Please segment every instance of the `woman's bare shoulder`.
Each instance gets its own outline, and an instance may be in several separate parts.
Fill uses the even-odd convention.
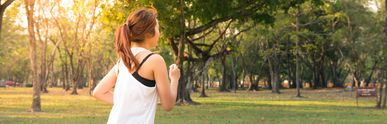
[[[150,63],[155,64],[153,65],[160,66],[161,64],[165,65],[165,63],[164,59],[160,54],[154,53],[153,55],[149,57]]]

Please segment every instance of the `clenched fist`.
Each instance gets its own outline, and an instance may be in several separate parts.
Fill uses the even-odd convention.
[[[176,64],[173,64],[169,66],[169,76],[172,81],[178,81],[180,77],[180,70]]]

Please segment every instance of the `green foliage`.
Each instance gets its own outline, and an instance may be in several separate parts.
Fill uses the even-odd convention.
[[[27,38],[24,33],[25,28],[19,25],[13,25],[17,22],[21,22],[21,19],[17,17],[21,15],[18,6],[20,6],[22,2],[17,0],[15,3],[11,4],[11,6],[7,9],[3,19],[2,39],[0,42],[0,67],[3,67],[0,70],[0,79],[7,80],[12,80],[17,81],[21,83],[27,80],[30,73],[29,56],[28,42],[26,42]]]

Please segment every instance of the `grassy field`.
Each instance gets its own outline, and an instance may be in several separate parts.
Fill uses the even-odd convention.
[[[165,112],[158,106],[155,122],[157,124],[169,124],[173,123],[180,124],[282,124],[307,124],[336,123],[340,124],[355,123],[387,123],[387,110],[380,110],[374,109],[375,102],[375,98],[362,98],[359,102],[359,107],[356,107],[354,95],[350,92],[345,92],[341,89],[326,89],[322,90],[302,90],[303,98],[294,97],[296,90],[282,90],[283,94],[273,94],[269,91],[259,91],[255,92],[237,91],[237,93],[219,93],[215,90],[211,90],[207,93],[210,97],[204,98],[200,98],[198,93],[193,93],[192,98],[196,101],[201,103],[201,105],[189,105],[177,106],[172,112]],[[111,106],[98,101],[88,95],[86,89],[79,91],[81,95],[73,96],[59,88],[53,88],[49,89],[50,93],[42,95],[42,106],[43,112],[37,113],[32,113],[28,112],[31,102],[31,88],[0,88],[0,124],[34,123],[39,124],[102,124],[106,123]]]

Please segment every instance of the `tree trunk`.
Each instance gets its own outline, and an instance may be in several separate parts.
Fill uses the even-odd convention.
[[[295,81],[297,93],[296,95],[297,97],[301,97],[300,86],[299,68],[298,57],[296,57],[296,74],[295,72],[296,81]],[[298,56],[297,54],[296,56]]]
[[[251,73],[248,77],[249,77],[250,83],[248,90],[251,91],[255,90],[255,86],[254,77]]]
[[[296,56],[295,54],[296,60],[296,66],[295,77],[296,79],[294,83],[296,84],[297,94],[296,96],[299,97],[301,97],[300,90],[299,72],[299,61],[298,63],[299,59],[298,61],[299,57],[298,53],[299,51],[298,44],[300,39],[299,35],[298,37],[299,37],[297,42],[296,40]],[[298,34],[300,26],[299,17],[299,7],[297,12],[296,19],[296,30]]]
[[[313,89],[317,89],[318,87],[319,86],[320,86],[318,69],[316,68],[318,68],[316,63],[314,58],[313,62],[314,60],[313,65]]]
[[[378,94],[379,92],[379,94],[377,99],[376,108],[380,108],[383,106],[381,106],[383,94],[383,91],[384,83],[380,82],[379,90]]]
[[[72,85],[73,83],[72,87],[73,87],[71,94],[72,95],[78,95],[77,90],[78,85],[77,80],[78,79],[74,78],[72,80]]]
[[[320,86],[322,88],[327,88],[327,85],[324,68],[325,68],[324,63],[325,58],[324,55],[321,55],[321,58],[319,62],[318,63],[318,71]]]
[[[297,95],[295,96],[300,97],[301,97],[301,93],[300,89],[301,89],[300,85],[300,81],[299,70],[298,57],[296,57],[296,83],[295,81],[297,91]],[[297,54],[296,56],[298,56]]]
[[[322,89],[323,88],[327,88],[327,83],[325,77],[326,79],[323,67],[322,63],[320,68],[319,75]]]
[[[259,85],[260,77],[259,75],[256,79],[255,76],[251,75],[252,76],[249,76],[251,83],[249,89],[249,91],[258,91],[259,89]]]
[[[66,85],[65,80],[65,69],[63,68],[65,68],[63,64],[61,66],[61,74],[60,72],[61,76],[62,88],[65,89],[66,87],[66,86],[65,83]]]
[[[210,82],[212,82],[211,78],[207,73],[206,80],[206,85],[207,83],[206,87],[207,91],[209,88]]]
[[[268,87],[266,88],[271,89],[272,89],[272,78],[270,77],[272,77],[270,72],[270,68],[269,71],[267,74],[268,76],[267,75],[268,79],[267,81]]]
[[[191,61],[186,61],[187,70],[186,68],[185,73],[185,78],[187,86],[187,87],[191,87],[189,88],[189,92],[192,91],[197,92],[196,86],[196,82],[198,81],[193,81],[194,79],[192,78],[194,78],[193,74],[195,73],[191,73],[192,70],[194,65],[192,64],[191,66]],[[188,50],[190,53],[190,55],[192,51],[191,50],[189,46],[188,45]]]
[[[279,87],[280,89],[279,71],[278,73],[278,71],[274,71],[273,74],[273,75],[272,79],[273,77],[272,81],[273,80],[272,84],[273,88],[272,89],[272,93],[280,94]]]
[[[384,98],[382,103],[382,108],[384,109],[386,107],[386,103],[387,103],[387,85],[386,88],[384,88]],[[380,94],[383,94],[383,93],[380,93]],[[386,82],[385,82],[386,83]],[[386,84],[385,85],[386,85]]]
[[[334,85],[334,87],[341,87],[341,88],[343,87],[343,83],[339,80],[339,75],[340,75],[342,74],[337,72],[337,68],[338,64],[337,63],[339,62],[335,61],[332,61],[331,64],[332,81]]]
[[[72,72],[71,77],[73,86],[72,84],[72,93],[70,94],[74,95],[78,95],[77,88],[78,90],[79,81],[82,75],[83,62],[81,58],[78,58],[77,63],[77,65],[74,64],[73,60],[73,56],[69,56],[70,60],[71,72]],[[81,57],[81,55],[78,56]]]
[[[77,89],[79,84],[79,81],[81,77],[82,71],[81,73],[81,69],[82,67],[80,66],[83,66],[81,59],[78,59],[78,65],[75,71],[73,71],[73,76],[72,74],[73,78],[72,76],[73,89],[71,94],[74,95],[78,95]]]
[[[357,72],[356,70],[355,73],[352,75],[354,75],[354,79],[355,85],[353,86],[357,87],[360,87],[361,83],[360,78],[358,77],[360,77]]]
[[[232,74],[231,78],[232,76],[231,80],[232,84],[232,88],[234,92],[235,93],[236,93],[237,87],[237,80],[236,82],[237,78],[236,79],[235,65],[234,65],[236,62],[236,57],[233,57],[231,63],[232,61],[231,66],[232,70]]]
[[[279,64],[277,63],[280,63],[276,60],[269,60],[270,75],[271,79],[272,93],[280,94],[279,87],[280,89],[279,73],[279,66],[278,68]]]
[[[92,67],[93,63],[91,59],[92,58],[89,58],[88,69],[88,78],[89,84],[88,82],[89,90],[89,95],[93,94],[92,93],[92,92],[96,86],[94,79],[93,72],[93,65]]]
[[[64,82],[66,86],[65,89],[65,91],[69,91],[70,89],[69,73],[69,69],[68,64],[65,63],[64,65],[65,69],[65,77],[63,78],[65,78]]]
[[[48,68],[46,72],[46,76],[45,81],[46,79],[46,84],[43,88],[43,92],[44,92],[48,93],[48,89],[47,91],[48,85],[52,86],[57,87],[58,83],[57,79],[58,77],[54,75],[54,66],[56,51],[56,49],[55,49],[50,56],[49,60],[47,60],[48,64],[47,68]],[[46,45],[47,47],[47,42]],[[49,78],[50,77],[52,78]]]
[[[2,41],[2,26],[3,18],[5,10],[4,8],[4,10],[0,8],[0,41]],[[1,3],[0,2],[0,4],[1,4]]]
[[[286,70],[288,74],[289,86],[289,88],[296,88],[296,76],[295,76],[297,72],[293,70],[296,70],[292,68],[294,65],[292,62],[292,58],[290,48],[290,44],[291,40],[289,35],[287,38],[285,50],[286,51],[286,55],[287,61],[286,59],[287,70]],[[298,18],[296,18],[296,31],[298,31],[298,26],[299,28],[297,21],[298,23]],[[298,42],[296,42],[296,52],[297,50]],[[299,64],[297,62],[297,56],[296,58],[296,64]],[[296,66],[297,69],[297,65]]]
[[[370,73],[365,81],[366,85],[367,88],[369,84],[374,73],[374,72],[376,69],[378,62],[378,61],[377,59],[374,63],[374,65],[372,67],[371,73]]]
[[[43,48],[41,52],[42,52],[41,55],[41,66],[40,77],[41,87],[41,91],[44,93],[48,93],[47,86],[47,62],[46,64],[47,60],[46,54],[47,48],[47,40],[43,41],[41,41],[42,45],[42,49]]]
[[[184,9],[185,5],[184,0],[179,0],[180,5],[179,6],[179,10],[181,14],[179,22],[180,24],[180,36],[178,49],[177,58],[175,63],[179,66],[181,75],[179,81],[178,92],[177,96],[177,100],[176,104],[198,104],[192,100],[190,94],[189,90],[187,90],[186,86],[187,84],[184,73],[184,58],[185,40],[186,37],[185,32],[185,22]]]
[[[78,67],[79,65],[78,74],[77,82],[78,84],[78,89],[83,89],[84,86],[85,88],[86,82],[86,78],[84,74],[85,65],[82,60],[81,63],[77,63],[79,64]]]
[[[29,38],[30,58],[32,72],[33,92],[33,97],[31,109],[31,112],[40,112],[41,110],[40,87],[41,89],[40,84],[39,77],[37,63],[37,55],[36,51],[37,47],[35,36],[34,25],[34,17],[33,19],[34,11],[34,0],[25,0],[25,6],[27,15],[28,25]]]
[[[226,85],[228,81],[226,62],[226,56],[223,56],[221,60],[223,72],[222,70],[222,82],[219,87],[219,91],[222,92],[228,92]]]
[[[203,80],[201,84],[201,93],[199,97],[208,97],[205,92],[205,82],[209,81],[208,80],[208,75],[207,74],[203,74],[202,78],[203,76]]]
[[[384,3],[385,7],[384,5],[384,39],[385,47],[384,46],[385,50],[387,46],[387,0],[385,0]],[[385,92],[383,104],[383,107],[385,107],[387,94],[387,86],[386,85],[386,89],[383,90],[386,90]],[[384,53],[384,59],[387,60],[387,53]],[[382,94],[384,93],[380,93],[380,97],[382,97]],[[376,106],[380,108],[380,107],[380,103],[376,105],[379,105],[379,106]],[[384,88],[379,88],[382,89]]]

